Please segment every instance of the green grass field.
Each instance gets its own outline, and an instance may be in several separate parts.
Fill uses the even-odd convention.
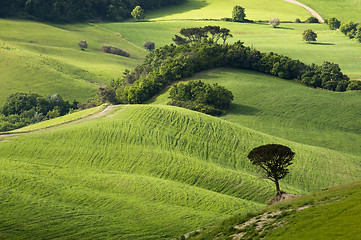
[[[273,17],[277,17],[283,21],[293,21],[297,18],[304,20],[311,16],[306,10],[296,5],[280,0],[263,0],[245,1],[227,0],[223,1],[215,0],[191,0],[181,5],[155,11],[151,11],[150,14],[146,13],[146,18],[152,20],[168,20],[191,19],[220,19],[226,17],[230,18],[232,15],[232,10],[235,5],[240,5],[246,9],[246,18],[253,20],[268,20]]]
[[[359,13],[361,2],[360,0],[346,0],[342,1],[332,0],[301,0],[301,2],[309,6],[318,12],[322,17],[327,19],[331,17],[335,17],[342,21],[352,21],[361,23],[361,17]]]
[[[82,102],[95,94],[99,85],[110,82],[110,80],[120,78],[125,69],[132,69],[141,62],[146,52],[123,39],[114,33],[96,26],[87,24],[71,25],[60,25],[54,26],[28,21],[0,19],[0,83],[2,87],[0,93],[0,103],[2,104],[10,93],[21,91],[26,92],[35,92],[45,96],[49,94],[58,93],[66,99],[71,101],[75,99]],[[126,49],[131,55],[131,59],[103,53],[99,50],[102,45],[111,45]],[[81,40],[87,40],[88,47],[87,51],[81,51],[77,44]]]
[[[168,106],[157,106],[135,105],[123,107],[109,116],[44,132],[5,138],[0,142],[1,158],[1,178],[2,200],[0,210],[9,213],[3,216],[0,225],[2,237],[9,238],[16,236],[33,239],[33,236],[46,236],[50,238],[74,238],[94,235],[100,238],[143,239],[167,239],[228,217],[235,212],[246,212],[261,207],[274,193],[274,188],[271,182],[262,179],[258,170],[250,164],[246,156],[252,148],[261,144],[276,142],[290,146],[296,153],[295,163],[291,168],[291,172],[282,183],[281,187],[289,193],[302,193],[357,180],[361,170],[358,157],[324,148],[313,147],[270,136],[227,121],[191,111]],[[113,223],[103,229],[107,222]],[[48,229],[47,234],[41,229]]]

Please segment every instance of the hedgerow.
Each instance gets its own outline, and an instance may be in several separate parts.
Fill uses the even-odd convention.
[[[348,77],[342,73],[340,68],[337,64],[326,62],[320,66],[314,64],[309,65],[282,55],[276,54],[272,52],[268,53],[263,53],[253,48],[245,46],[243,42],[238,41],[233,44],[219,44],[205,35],[202,41],[197,41],[185,43],[177,46],[172,44],[159,48],[147,55],[143,64],[137,67],[131,72],[127,72],[124,81],[119,81],[111,86],[112,91],[116,92],[116,99],[118,103],[142,103],[148,100],[157,94],[168,85],[178,80],[192,76],[204,70],[222,67],[253,70],[259,72],[273,75],[284,79],[295,80],[303,83],[308,86],[336,91],[346,91],[350,82]]]

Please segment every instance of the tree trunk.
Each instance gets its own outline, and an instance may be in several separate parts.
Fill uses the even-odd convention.
[[[274,179],[276,180],[274,181],[276,186],[277,194],[279,196],[281,196],[282,195],[279,185],[278,179]]]

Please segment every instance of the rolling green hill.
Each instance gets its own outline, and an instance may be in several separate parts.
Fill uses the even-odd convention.
[[[258,170],[248,162],[246,156],[252,148],[261,144],[276,142],[290,146],[296,153],[295,163],[291,168],[291,172],[281,185],[285,191],[295,193],[302,193],[357,180],[360,173],[360,158],[324,148],[313,147],[273,137],[218,118],[174,107],[157,105],[151,106],[119,106],[118,110],[102,118],[51,130],[14,137],[9,136],[0,142],[1,158],[1,212],[7,212],[1,219],[0,226],[2,238],[22,238],[33,239],[43,236],[47,238],[86,238],[90,236],[119,239],[166,239],[216,222],[237,212],[246,212],[261,207],[274,193],[274,187],[269,181],[261,179]]]
[[[103,108],[86,110],[18,130],[30,132],[25,134],[0,136],[0,239],[169,239],[205,226],[213,225],[238,213],[234,220],[261,210],[275,193],[273,183],[262,178],[262,174],[246,157],[254,147],[269,143],[277,143],[289,146],[297,154],[289,173],[281,182],[281,189],[295,194],[311,194],[290,203],[276,205],[265,211],[290,209],[307,205],[316,206],[293,214],[286,226],[267,235],[271,239],[301,237],[306,233],[316,237],[316,231],[329,238],[335,236],[330,230],[345,230],[345,234],[358,234],[351,231],[359,221],[359,182],[353,186],[319,193],[311,192],[360,180],[361,167],[360,92],[339,93],[309,88],[297,83],[249,71],[226,69],[217,69],[196,75],[192,78],[222,85],[234,92],[235,99],[229,114],[218,118],[167,105],[167,91],[147,105],[120,105],[97,119],[84,119]],[[336,62],[350,78],[361,79],[361,45],[322,24],[283,23],[275,29],[264,23],[237,23],[218,21],[196,21],[191,19],[230,17],[233,5],[240,4],[246,8],[247,18],[267,20],[271,17],[278,17],[284,20],[304,19],[310,16],[304,9],[281,0],[260,0],[247,2],[210,0],[189,0],[185,5],[145,13],[148,20],[143,22],[63,24],[51,24],[29,21],[0,19],[0,106],[9,93],[21,91],[43,94],[60,93],[65,99],[83,101],[95,94],[97,87],[121,77],[125,69],[132,69],[143,61],[146,53],[142,46],[145,41],[155,41],[156,47],[171,43],[171,39],[181,28],[214,25],[229,28],[234,36],[230,42],[240,40],[261,51],[278,53],[309,63]],[[121,48],[131,54],[130,59],[100,52],[101,45],[109,45]],[[318,44],[307,44],[302,41],[301,33],[310,27],[318,33]],[[317,0],[312,7],[326,17],[336,9],[335,4],[319,10],[322,1]],[[77,45],[80,40],[87,40],[89,48],[82,52]],[[347,4],[359,4],[354,1],[343,1],[343,9],[350,9]],[[80,123],[67,123],[83,117]],[[319,225],[329,220],[327,228]],[[345,224],[347,216],[350,224]]]
[[[83,101],[90,97],[94,96],[99,85],[110,82],[110,80],[120,78],[125,69],[131,69],[142,61],[146,51],[133,45],[114,33],[89,24],[69,25],[61,25],[53,26],[46,24],[27,21],[0,19],[0,81],[1,87],[0,102],[1,106],[9,94],[20,91],[27,92],[35,92],[45,96],[49,94],[60,93],[65,99]],[[99,48],[103,45],[110,45],[122,48],[131,54],[131,58],[127,58],[103,53]],[[77,44],[81,39],[89,42],[87,51],[81,51]]]

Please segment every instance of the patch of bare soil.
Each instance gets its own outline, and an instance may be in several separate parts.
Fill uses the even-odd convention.
[[[282,193],[281,195],[277,195],[273,198],[266,204],[271,205],[275,203],[290,199],[297,197],[303,196],[302,195],[296,194],[292,194]]]

